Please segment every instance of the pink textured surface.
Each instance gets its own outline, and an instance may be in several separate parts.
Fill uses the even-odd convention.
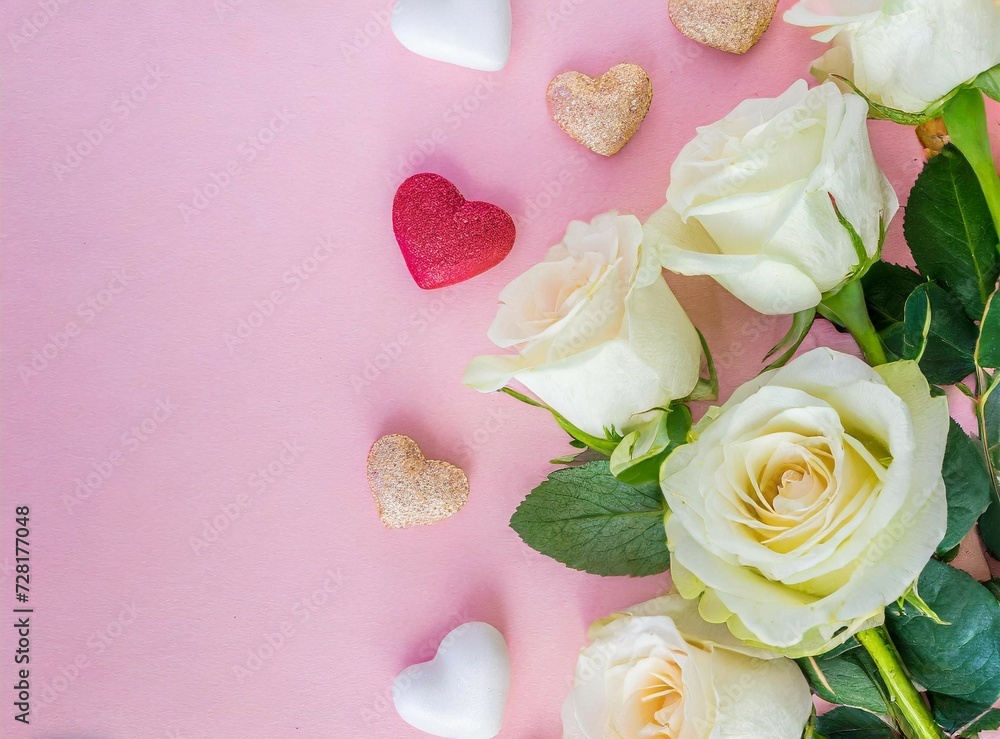
[[[2,556],[0,603],[12,604],[11,536],[14,506],[31,505],[34,713],[30,729],[14,724],[10,714],[11,628],[3,631],[1,734],[41,737],[411,737],[390,706],[390,681],[402,667],[429,656],[443,633],[464,620],[485,619],[507,634],[515,676],[503,736],[532,739],[559,735],[559,710],[588,621],[663,591],[668,578],[606,579],[575,573],[528,550],[507,526],[509,514],[567,446],[546,415],[500,395],[479,395],[460,384],[466,360],[491,348],[485,336],[500,288],[560,238],[567,222],[615,207],[645,217],[662,202],[670,162],[698,125],[719,118],[744,97],[779,94],[821,53],[804,31],[777,22],[742,59],[698,46],[672,29],[663,0],[635,0],[617,7],[594,0],[516,0],[511,62],[500,74],[476,73],[406,53],[387,28],[389,1],[66,3],[13,0],[3,3],[2,215]],[[389,211],[397,184],[416,171],[439,171],[470,196],[494,202],[515,216],[519,232],[512,254],[498,267],[464,284],[429,293],[414,286],[393,238]],[[459,515],[430,527],[388,532],[380,524],[365,483],[365,455],[373,440],[390,431],[411,435],[431,457],[463,464],[471,480],[471,500]],[[650,114],[627,148],[609,160],[586,151],[558,129],[545,108],[549,79],[570,68],[596,76],[620,61],[637,61],[651,74],[655,92]],[[787,319],[756,316],[705,279],[670,279],[715,350],[726,393],[760,369],[757,360],[782,332]],[[876,122],[871,131],[877,157],[903,197],[922,164],[911,130]],[[848,347],[850,342],[826,330],[806,340]],[[901,254],[899,217],[887,249]]]

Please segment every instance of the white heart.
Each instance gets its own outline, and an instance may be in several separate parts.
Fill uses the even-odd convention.
[[[393,701],[398,714],[411,726],[429,734],[450,739],[491,739],[499,734],[510,687],[510,662],[506,643],[501,633],[491,625],[481,622],[469,622],[459,626],[446,635],[432,660],[405,668],[396,678],[393,685]]]
[[[509,0],[397,0],[393,13],[391,25],[394,34],[404,47],[421,56],[481,71],[498,71],[505,66],[509,58],[511,35],[511,9]]]

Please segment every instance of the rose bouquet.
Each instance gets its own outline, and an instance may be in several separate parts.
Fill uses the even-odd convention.
[[[1000,237],[1000,178],[990,152],[984,97],[1000,99],[1000,2],[959,0],[943,14],[938,0],[803,0],[785,15],[792,24],[823,27],[815,39],[834,44],[814,65],[818,87],[799,80],[778,98],[742,101],[722,120],[701,128],[673,164],[665,204],[646,221],[613,212],[570,224],[561,243],[503,290],[489,338],[508,353],[474,359],[465,381],[483,392],[499,390],[550,412],[577,448],[517,507],[510,524],[528,545],[570,567],[599,575],[650,575],[670,569],[675,592],[594,623],[563,713],[565,737],[969,737],[1000,724],[1000,585],[980,582],[947,564],[976,526],[989,552],[1000,555]],[[708,276],[760,313],[792,316],[788,334],[762,361],[762,372],[694,422],[690,402],[716,399],[719,386],[710,349],[667,285],[662,271]],[[910,193],[903,226],[916,269],[882,261],[882,241],[900,203],[872,155],[867,129],[868,116],[914,126],[941,116],[951,142],[929,159]],[[864,360],[826,348],[797,353],[805,336],[819,318],[854,336]],[[971,437],[950,416],[944,388],[972,409],[979,428]],[[809,693],[837,706],[817,717]]]

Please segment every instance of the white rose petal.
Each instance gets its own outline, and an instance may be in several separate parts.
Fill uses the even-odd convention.
[[[768,737],[772,739],[799,739],[813,707],[808,686],[796,664],[773,653],[745,646],[724,628],[701,620],[694,603],[670,594],[639,605],[594,624],[590,631],[591,644],[580,652],[573,689],[562,707],[565,739],[603,739],[613,737],[667,736],[676,739],[711,739],[727,737]]]
[[[898,362],[873,369],[857,358],[819,348],[774,371],[768,372],[736,391],[728,403],[696,426],[697,440],[676,450],[662,466],[661,484],[671,512],[666,523],[674,583],[684,597],[701,597],[700,612],[707,620],[728,625],[738,637],[797,656],[821,653],[866,625],[880,621],[885,606],[906,593],[944,536],[947,511],[941,471],[949,416],[945,398],[932,398],[926,381],[914,362]]]
[[[571,222],[562,243],[551,248],[545,260],[511,282],[500,294],[502,305],[488,335],[497,346],[517,349],[519,354],[476,357],[467,368],[464,382],[484,392],[496,390],[514,378],[583,431],[602,438],[610,427],[624,434],[648,420],[646,413],[689,394],[697,382],[701,359],[701,345],[696,331],[667,285],[657,261],[643,256],[643,228],[635,217],[606,213],[589,222]]]
[[[834,41],[833,49],[813,64],[814,73],[821,79],[830,74],[840,74],[851,80],[872,101],[896,109],[917,113],[928,109],[959,86],[1000,63],[1000,5],[994,0],[953,0],[946,4],[938,0],[803,0],[785,13],[784,20],[795,25],[827,28],[812,38],[823,42]]]
[[[895,194],[873,159],[866,126],[867,104],[857,95],[844,95],[832,82],[812,89],[801,79],[776,99],[746,100],[721,121],[698,129],[698,137],[683,148],[672,166],[666,204],[645,224],[646,242],[667,269],[687,275],[708,274],[757,311],[768,314],[789,314],[816,306],[825,294],[835,292],[855,271],[860,260],[847,229],[839,222],[833,202],[861,237],[868,259],[877,254],[884,228],[899,207]]]

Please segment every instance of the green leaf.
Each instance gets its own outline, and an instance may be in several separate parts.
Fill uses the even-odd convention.
[[[895,739],[900,736],[897,732],[878,716],[863,710],[849,707],[837,707],[818,717],[816,723],[816,731],[831,739]]]
[[[995,480],[990,506],[979,521],[979,529],[984,543],[994,557],[1000,557],[1000,498],[997,493],[1000,489],[1000,380],[995,379],[980,401],[982,405],[979,411],[982,415],[986,441],[985,445]]]
[[[851,222],[843,215],[838,206],[835,198],[831,193],[830,198],[836,216],[840,224],[847,232],[854,248],[858,261],[851,273],[849,279],[862,276],[867,270],[873,260],[869,255],[864,241]],[[884,223],[880,223],[880,238],[874,260],[878,259],[880,255],[885,233]]]
[[[619,440],[602,439],[583,431],[574,425],[558,412],[549,406],[508,387],[504,387],[499,390],[529,405],[547,410],[551,413],[559,426],[575,440],[596,451],[608,457],[612,454]]]
[[[878,670],[871,658],[865,650],[857,646],[852,649],[833,656],[829,654],[799,659],[797,661],[810,683],[815,693],[828,702],[859,708],[880,714],[886,713],[887,709],[880,686],[872,677],[877,674]]]
[[[700,377],[691,393],[676,402],[681,404],[691,401],[711,401],[718,398],[719,384],[718,376],[710,348],[703,334],[696,327],[695,331],[698,335],[706,362],[706,367],[708,374],[707,378]]]
[[[940,284],[959,300],[971,320],[979,320],[989,295],[994,291],[1000,271],[1000,257],[997,252],[997,235],[988,206],[975,172],[963,155],[952,144],[926,164],[911,191],[904,218],[904,233],[918,268],[923,275]]]
[[[979,333],[975,354],[976,364],[981,367],[993,369],[1000,368],[1000,300],[997,296],[999,291],[995,291],[990,297],[980,324]]]
[[[889,356],[889,361],[895,361],[903,358],[905,329],[903,324],[899,323],[888,327],[883,330],[878,332],[879,337],[883,344]]]
[[[514,513],[509,524],[530,547],[574,569],[605,576],[623,575],[644,576],[663,572],[670,566],[664,526],[666,506],[658,484],[633,487],[612,476],[608,461],[603,460],[555,471],[526,497]]]
[[[982,732],[1000,729],[1000,710],[991,707],[991,708],[980,715],[977,719],[967,726],[959,733],[959,737],[967,737],[970,739],[980,736]]]
[[[998,65],[982,73],[974,80],[972,84],[993,100],[1000,101],[1000,65]]]
[[[989,591],[967,574],[941,562],[931,559],[918,580],[919,593],[945,624],[937,624],[914,608],[891,604],[886,610],[886,624],[904,662],[914,680],[928,690],[975,703],[994,703],[1000,695],[1000,604]]]
[[[942,473],[945,481],[948,509],[947,531],[937,550],[939,556],[958,546],[990,504],[992,483],[979,443],[970,438],[953,419],[949,429]]]
[[[962,307],[952,296],[936,285],[926,283],[919,286],[906,301],[904,316],[904,335],[903,358],[918,361],[922,371],[930,383],[944,385],[956,384],[975,370],[974,355],[977,332],[975,327],[962,311]]]
[[[783,352],[777,359],[766,367],[765,371],[784,366],[792,357],[812,327],[817,312],[815,307],[793,314],[791,326],[786,334],[768,353],[765,357],[765,361],[778,352]]]
[[[908,268],[895,264],[880,261],[873,264],[862,280],[866,302],[873,325],[880,331],[902,322],[904,318],[904,308],[906,300],[913,291],[925,281],[918,273]]]
[[[944,695],[930,693],[929,697],[934,718],[942,728],[958,737],[976,737],[980,731],[1000,728],[1000,710],[993,709],[991,704],[982,704],[972,703]]]
[[[658,484],[660,468],[663,462],[678,446],[687,443],[687,437],[692,425],[692,416],[689,408],[685,405],[674,405],[660,415],[655,426],[650,425],[629,433],[617,446],[610,459],[610,469],[616,477],[630,485]]]

